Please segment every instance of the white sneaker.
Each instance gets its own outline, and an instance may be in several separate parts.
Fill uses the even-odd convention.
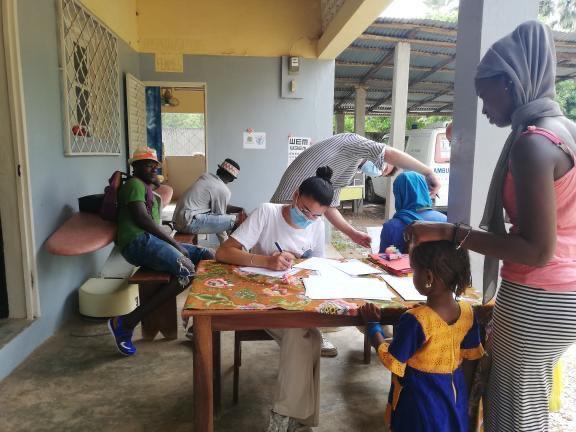
[[[321,351],[321,356],[324,357],[333,357],[337,356],[338,352],[337,348],[335,347],[333,343],[330,342],[324,334],[325,333],[321,333],[322,338]]]
[[[293,418],[290,418],[289,421],[288,425],[287,432],[313,432],[313,429],[309,426],[305,425],[301,423],[297,420]]]
[[[270,413],[270,419],[268,427],[265,432],[288,432],[288,426],[290,421],[290,417],[279,414],[271,410]]]

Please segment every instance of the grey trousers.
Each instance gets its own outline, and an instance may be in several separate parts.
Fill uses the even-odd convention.
[[[319,390],[321,333],[316,328],[294,328],[292,329],[267,329],[266,331],[276,340],[280,347],[280,358],[276,392],[274,400],[273,411],[279,414],[293,418],[308,426],[317,426],[319,422]]]

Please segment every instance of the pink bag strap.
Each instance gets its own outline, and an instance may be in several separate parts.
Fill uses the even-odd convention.
[[[532,125],[527,127],[526,131],[522,132],[521,136],[535,134],[543,136],[550,140],[553,143],[559,147],[567,154],[576,162],[576,157],[573,152],[571,148],[566,145],[556,134],[549,130]]]
[[[521,136],[535,134],[543,136],[547,138],[555,144],[558,145],[563,144],[563,141],[554,133],[546,129],[537,127],[532,125],[533,126],[528,126],[526,131],[522,132]]]

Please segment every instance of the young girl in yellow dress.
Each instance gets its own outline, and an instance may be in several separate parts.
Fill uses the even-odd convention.
[[[414,308],[403,314],[394,330],[394,337],[391,343],[385,342],[380,323],[380,309],[370,302],[360,308],[360,312],[367,326],[367,331],[382,362],[393,374],[386,416],[393,432],[409,431],[414,432],[463,432],[468,430],[467,411],[467,391],[461,364],[464,359],[473,360],[480,358],[484,353],[480,340],[479,329],[470,303],[455,300],[471,283],[470,264],[467,252],[446,241],[421,243],[410,254],[414,285],[419,292],[427,297],[426,304]]]

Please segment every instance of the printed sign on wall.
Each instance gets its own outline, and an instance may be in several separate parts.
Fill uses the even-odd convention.
[[[254,132],[249,130],[244,132],[243,133],[243,149],[266,149],[266,132]]]
[[[183,54],[159,53],[155,53],[155,72],[169,72],[182,73],[184,69],[183,66]]]
[[[295,160],[298,155],[308,148],[311,144],[311,138],[303,137],[289,137],[288,142],[288,166]]]

